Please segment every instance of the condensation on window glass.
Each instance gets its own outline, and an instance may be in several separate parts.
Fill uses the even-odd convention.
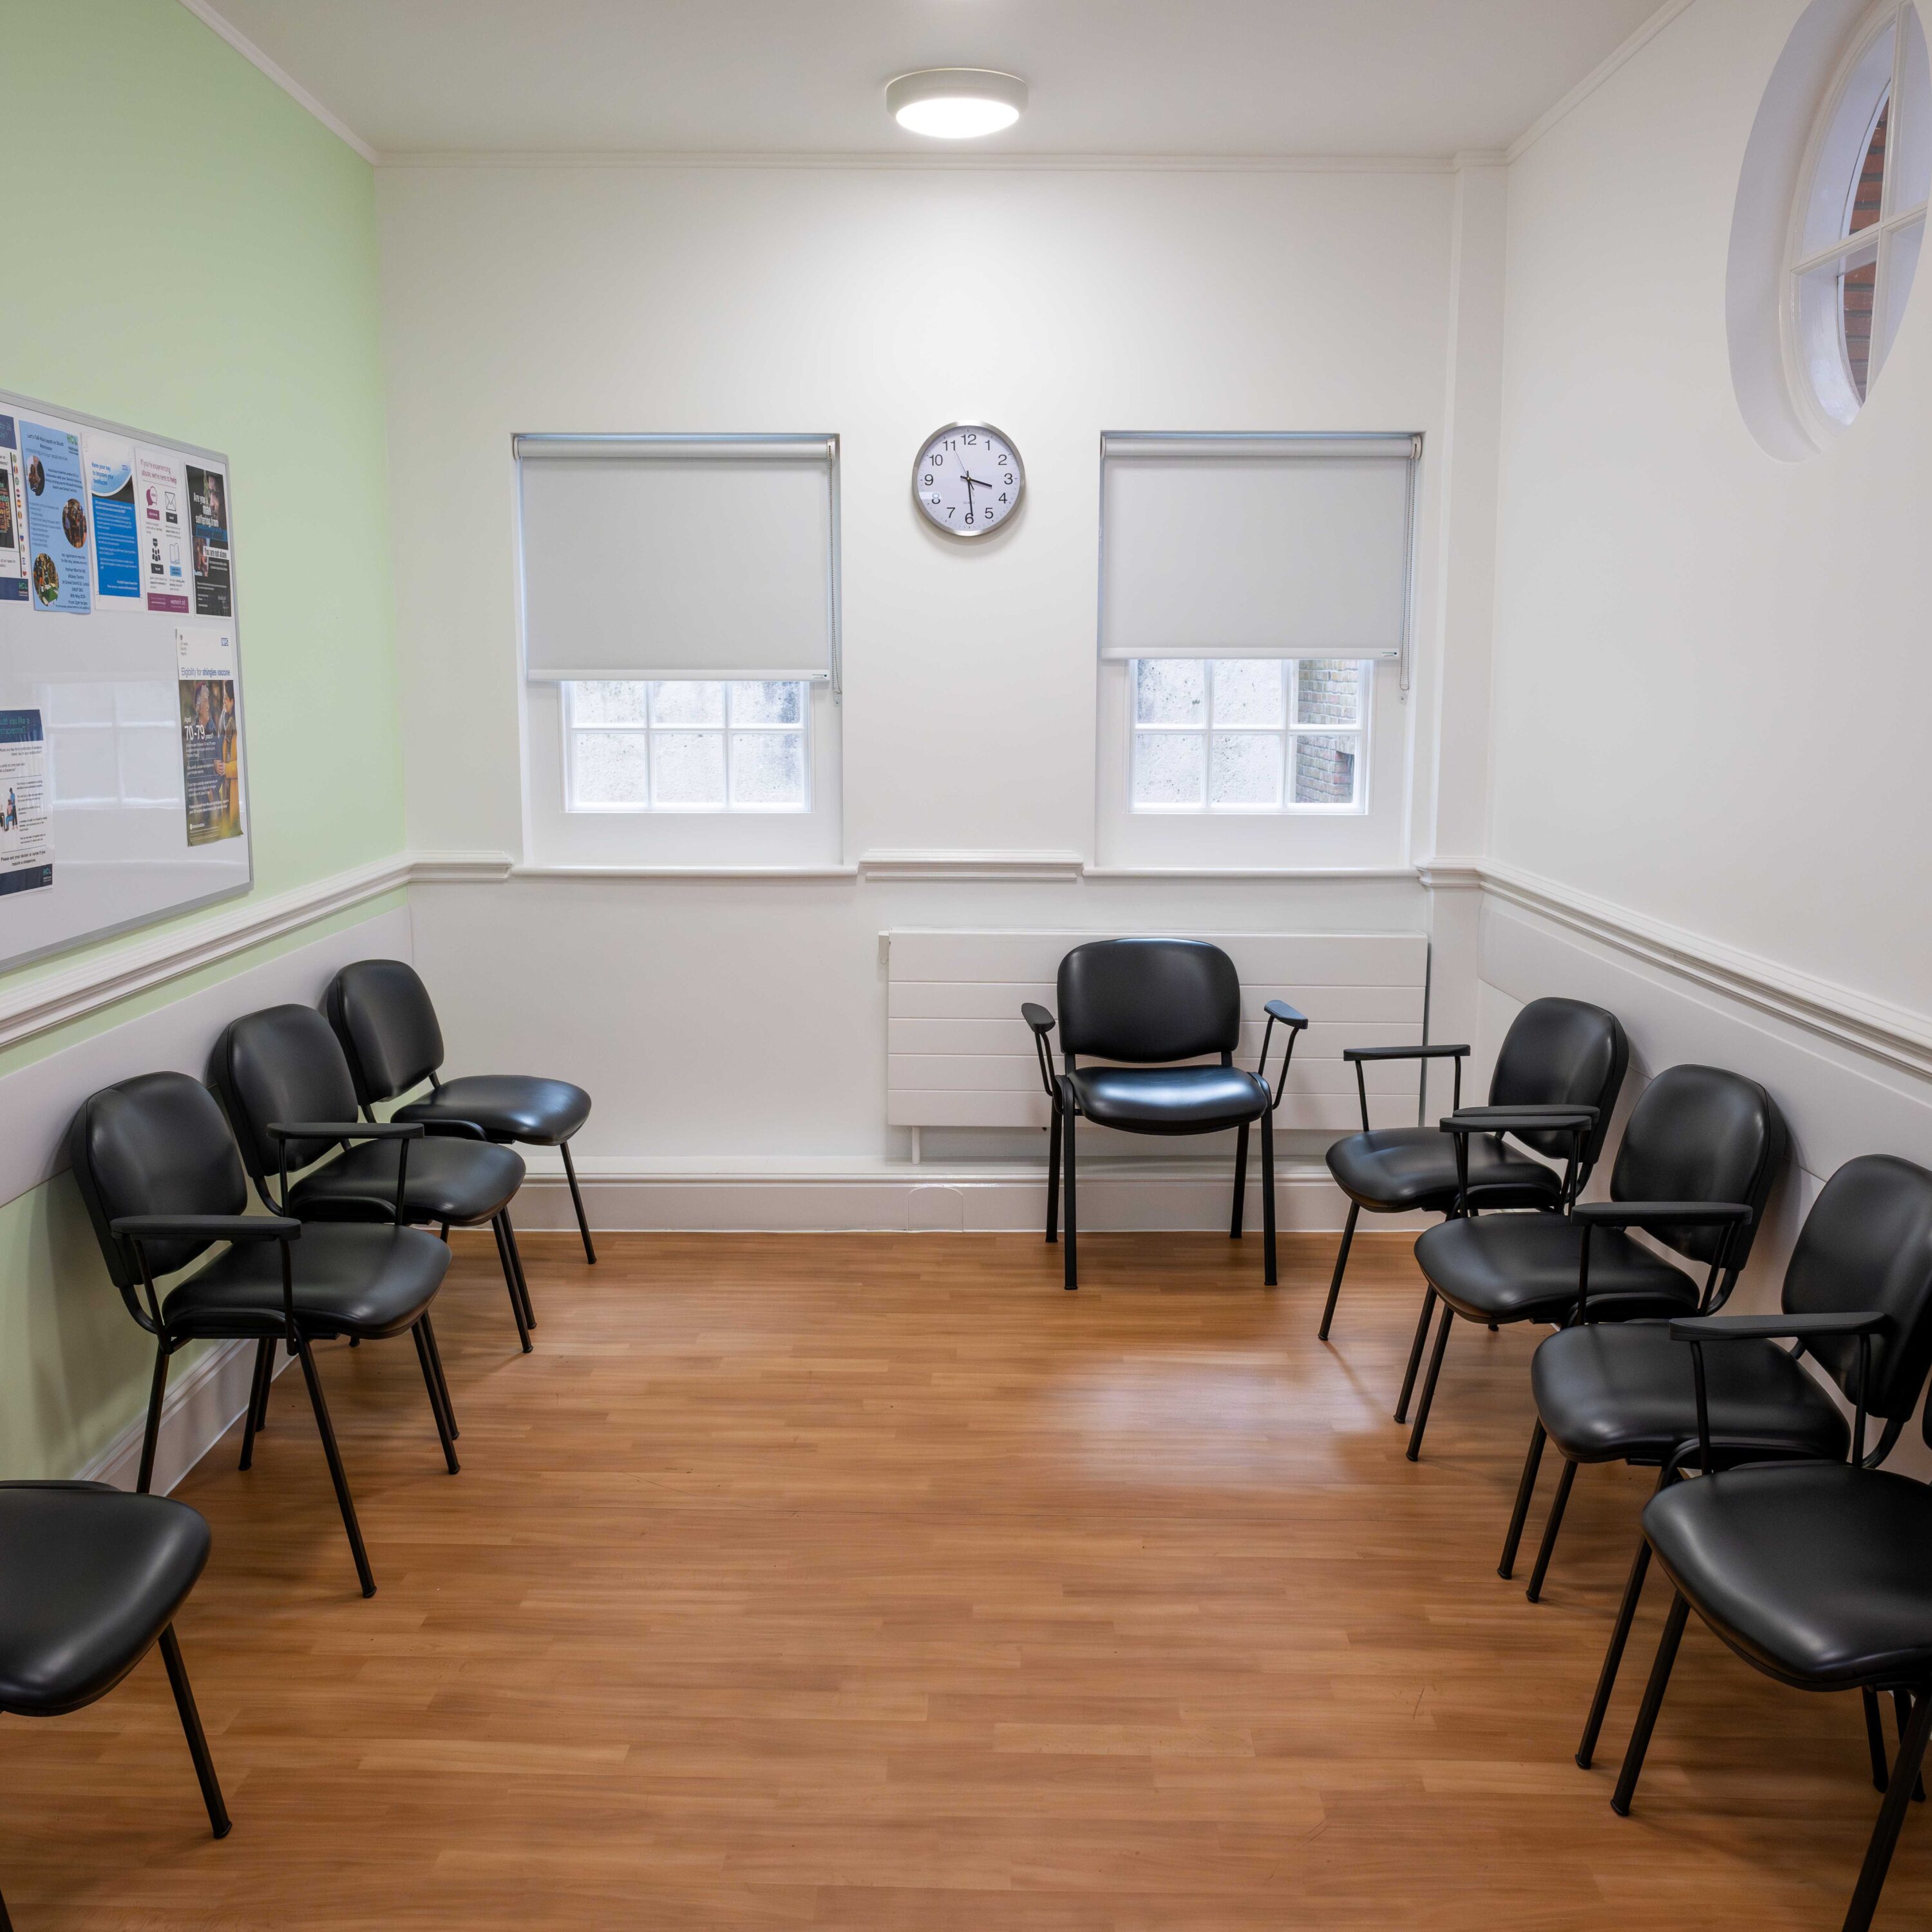
[[[750,681],[734,682],[729,687],[730,721],[734,726],[767,725],[795,726],[802,722],[805,686],[796,681]]]
[[[1237,659],[1214,662],[1211,667],[1212,722],[1216,726],[1278,728],[1285,722],[1282,666],[1279,659]]]
[[[651,722],[656,726],[723,726],[724,721],[724,686],[718,681],[682,680],[653,682],[651,686]]]
[[[1360,661],[1336,659],[1303,659],[1292,666],[1295,695],[1295,722],[1299,724],[1360,725],[1364,669]]]
[[[801,806],[806,800],[806,773],[802,735],[796,731],[733,732],[730,737],[730,797],[732,804],[749,809],[772,809]]]
[[[1271,732],[1214,734],[1210,739],[1209,758],[1209,803],[1215,807],[1278,809],[1283,787],[1282,738]]]
[[[572,804],[577,808],[643,807],[649,800],[649,764],[645,734],[640,733],[605,730],[578,730],[572,734]]]
[[[1187,659],[1144,659],[1135,661],[1134,669],[1136,722],[1142,725],[1200,726],[1206,722],[1206,666],[1202,661]]]
[[[1355,802],[1360,741],[1357,737],[1312,734],[1296,736],[1293,746],[1294,784],[1293,802],[1304,806],[1352,806]]]
[[[1204,739],[1202,734],[1189,733],[1137,732],[1135,735],[1132,764],[1132,802],[1137,808],[1151,810],[1198,808],[1204,801]]]
[[[652,734],[653,802],[659,807],[723,808],[728,803],[724,734],[721,732],[668,730]]]
[[[575,682],[570,686],[572,722],[580,726],[644,726],[647,722],[649,684],[640,680],[598,680]]]

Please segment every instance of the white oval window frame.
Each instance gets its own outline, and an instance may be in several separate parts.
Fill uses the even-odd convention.
[[[1780,460],[1799,461],[1828,448],[1856,418],[1860,404],[1821,396],[1806,362],[1798,293],[1798,266],[1805,260],[1817,184],[1844,118],[1838,110],[1865,57],[1892,20],[1916,11],[1922,46],[1926,16],[1911,0],[1814,0],[1798,20],[1773,71],[1745,150],[1732,229],[1726,278],[1726,320],[1734,387],[1740,410],[1760,446]],[[1887,208],[1873,233],[1888,249],[1899,219],[1908,227],[1924,218]],[[1867,382],[1868,398],[1881,370],[1873,367]]]

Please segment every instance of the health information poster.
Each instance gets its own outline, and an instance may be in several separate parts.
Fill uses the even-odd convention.
[[[46,745],[39,709],[0,710],[0,896],[52,886],[52,854],[46,786]]]
[[[143,447],[137,450],[136,462],[136,497],[142,566],[146,608],[151,611],[187,614],[192,608],[192,578],[187,508],[188,496],[185,464],[178,458],[163,451]]]
[[[28,594],[25,502],[16,421],[10,415],[0,414],[0,602],[26,602]]]
[[[238,680],[232,629],[198,626],[175,632],[188,845],[194,847],[242,836]]]
[[[92,608],[88,567],[89,524],[79,434],[24,421],[20,424],[22,458],[24,464],[32,602],[39,609],[86,615]]]
[[[86,440],[88,488],[92,510],[96,592],[103,598],[139,599],[142,593],[137,538],[133,445],[90,432]]]
[[[187,470],[193,523],[195,614],[226,617],[233,615],[226,477],[219,470],[203,469],[190,464]]]

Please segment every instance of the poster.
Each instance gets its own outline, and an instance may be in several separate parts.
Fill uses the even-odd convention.
[[[186,470],[181,460],[166,452],[143,447],[136,451],[135,476],[142,577],[148,610],[185,614],[192,608],[190,547],[186,508],[188,500]]]
[[[189,464],[187,471],[193,526],[193,559],[195,614],[200,616],[232,616],[231,571],[225,476],[222,472]]]
[[[28,595],[24,488],[15,419],[10,415],[0,414],[0,602],[25,602]]]
[[[142,596],[131,444],[90,432],[85,441],[89,497],[92,512],[96,594],[103,598],[138,599]]]
[[[46,747],[40,711],[37,709],[0,710],[0,896],[52,886],[52,850],[47,796]]]
[[[175,632],[188,845],[194,847],[242,836],[238,671],[232,627],[178,628]]]
[[[25,469],[32,604],[46,610],[86,615],[92,608],[88,567],[89,525],[79,435],[73,432],[22,421],[20,423],[20,454]]]

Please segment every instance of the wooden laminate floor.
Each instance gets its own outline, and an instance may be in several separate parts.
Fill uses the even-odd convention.
[[[1077,1298],[1036,1238],[607,1236],[595,1270],[564,1237],[528,1238],[538,1350],[521,1358],[487,1244],[463,1244],[436,1316],[461,1426],[462,1474],[445,1475],[410,1345],[327,1349],[322,1364],[381,1589],[360,1599],[297,1376],[281,1380],[253,1473],[237,1473],[232,1437],[183,1486],[214,1526],[214,1557],[180,1628],[236,1828],[212,1842],[157,1657],[107,1701],[68,1720],[0,1726],[0,1880],[20,1929],[817,1927],[1186,1932],[1240,1928],[1821,1928],[1838,1924],[1874,1811],[1856,1701],[1790,1693],[1754,1675],[1694,1624],[1630,1820],[1606,1802],[1662,1610],[1654,1587],[1596,1772],[1570,1762],[1648,1477],[1585,1472],[1543,1606],[1493,1570],[1527,1430],[1528,1333],[1457,1328],[1422,1464],[1388,1417],[1420,1290],[1404,1238],[1362,1239],[1330,1348],[1313,1338],[1333,1240],[1288,1238],[1280,1291],[1261,1288],[1258,1245],[1202,1235],[1088,1237]],[[1880,1916],[1882,1927],[1921,1924],[1932,1901],[1932,1819],[1915,1808]]]

